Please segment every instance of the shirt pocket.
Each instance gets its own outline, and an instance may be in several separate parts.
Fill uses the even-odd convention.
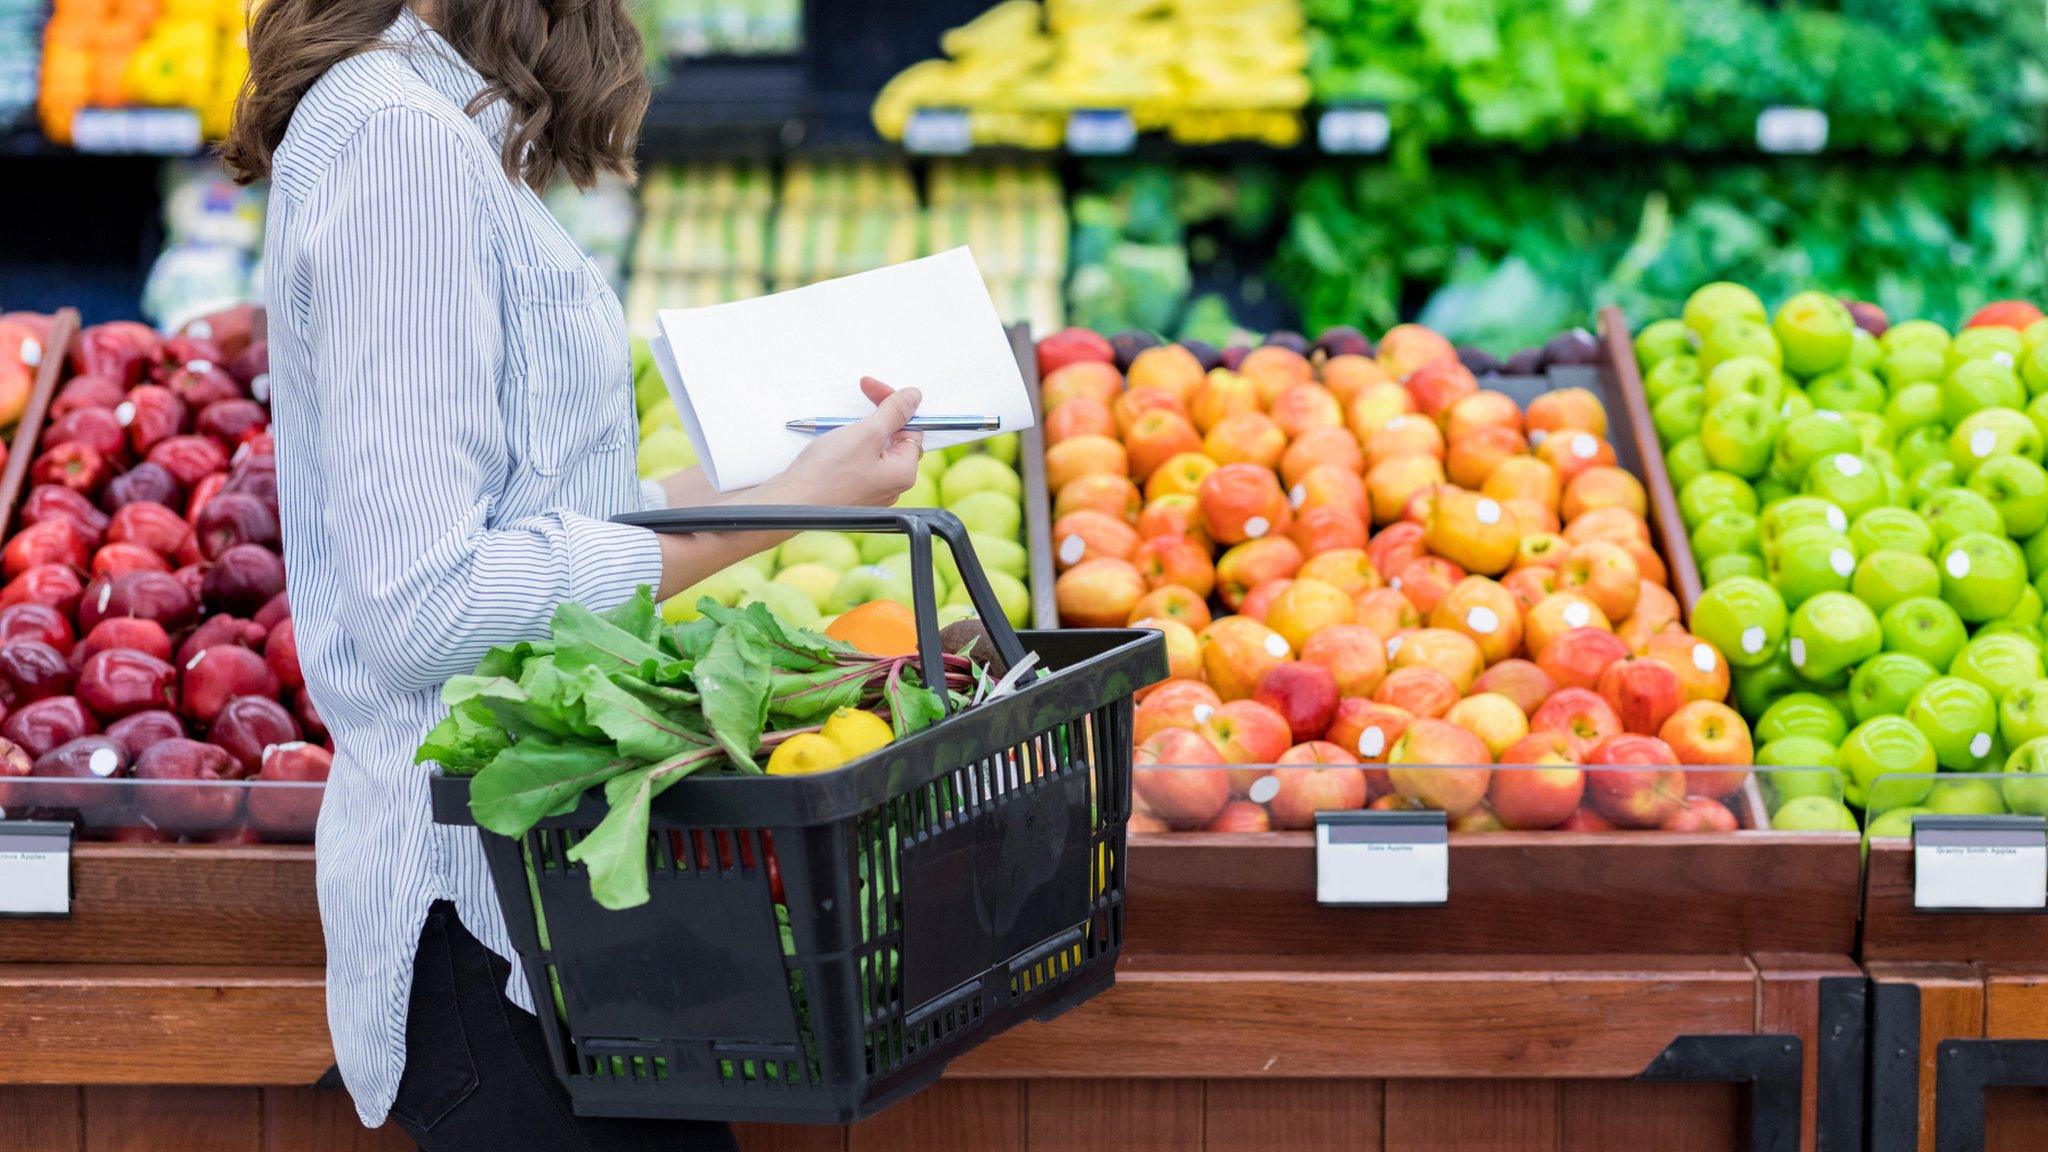
[[[509,265],[509,348],[523,459],[535,472],[555,476],[590,453],[615,451],[629,443],[633,423],[629,350],[621,333],[607,286],[589,264],[568,266]]]

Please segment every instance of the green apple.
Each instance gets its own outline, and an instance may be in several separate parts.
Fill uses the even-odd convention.
[[[1984,462],[2002,456],[2019,456],[2038,463],[2042,456],[2043,438],[2040,431],[2025,414],[2013,408],[1990,408],[1971,413],[1953,428],[1949,444],[1949,458],[1961,474],[1967,476]]]
[[[1945,546],[1938,560],[1943,576],[1943,598],[1967,622],[1989,621],[2009,613],[2019,602],[2027,583],[2026,563],[2018,547],[2005,537],[1985,532],[1971,532],[1955,538]]]
[[[1722,400],[1733,395],[1749,395],[1761,400],[1774,412],[1782,405],[1784,394],[1784,378],[1779,369],[1769,361],[1755,356],[1739,356],[1724,361],[1714,367],[1703,379],[1705,406],[1710,410]]]
[[[2023,684],[2007,693],[1999,705],[1999,733],[2008,746],[2020,749],[2033,742],[2048,738],[2048,679],[2037,679]],[[2048,743],[2042,743],[2041,747],[2048,750]]]
[[[803,628],[813,628],[820,618],[820,610],[808,593],[792,585],[772,581],[757,586],[743,596],[737,605],[743,607],[752,603],[763,603],[779,621]]]
[[[1954,367],[1941,382],[1944,422],[1955,427],[1971,414],[1989,408],[2023,409],[2027,401],[2027,393],[2012,366],[1992,360],[1970,360]]]
[[[1787,381],[1784,387],[1784,392],[1779,409],[1779,415],[1782,422],[1797,416],[1810,414],[1816,410],[1812,400],[1794,383]]]
[[[2048,571],[2048,528],[2027,538],[2022,547],[2023,555],[2027,561],[2030,575],[2036,577]]]
[[[777,569],[776,550],[771,548],[765,551],[748,556],[736,562],[731,567],[751,570],[758,578],[757,583],[765,581],[771,577]]]
[[[1929,740],[1940,766],[1953,770],[1979,771],[1987,769],[1998,729],[1997,705],[1990,692],[1979,684],[1952,675],[1934,679],[1922,687],[1908,705],[1904,716]]]
[[[1860,827],[1854,814],[1838,800],[1824,796],[1808,795],[1796,797],[1785,802],[1771,817],[1772,829],[1780,831],[1833,832],[1856,832]]]
[[[1870,839],[1909,839],[1913,831],[1913,820],[1916,816],[1928,813],[1929,809],[1919,805],[1909,805],[1902,807],[1894,808],[1872,816],[1865,831]],[[1930,791],[1933,784],[1929,781]]]
[[[938,606],[936,610],[937,622],[942,629],[955,623],[978,618],[973,606],[968,603],[946,603]]]
[[[2026,348],[2024,337],[2020,331],[2000,325],[1986,325],[1965,329],[1957,333],[1949,345],[1949,360],[1952,368],[1967,361],[1978,360],[1991,360],[2009,367],[2013,367]]]
[[[1782,352],[1768,324],[1758,320],[1739,317],[1721,321],[1703,335],[1697,353],[1703,371],[1709,373],[1722,362],[1740,356],[1755,356],[1765,359],[1775,367],[1782,367]]]
[[[1883,358],[1884,352],[1876,337],[1866,330],[1859,326],[1852,335],[1852,347],[1848,362],[1849,366],[1875,371]]]
[[[2020,331],[2025,348],[2032,349],[2048,342],[2048,319],[2033,321]]]
[[[1920,795],[1912,795],[1916,780],[1936,772],[1937,754],[1932,741],[1909,719],[1895,715],[1879,715],[1861,723],[1846,736],[1838,752],[1836,765],[1842,772],[1845,792],[1851,803],[1870,807],[1874,788],[1882,799],[1905,804],[1916,803],[1925,793],[1925,783],[1918,783]]]
[[[725,607],[735,606],[742,597],[765,581],[756,566],[742,562],[718,571],[697,584],[685,589],[663,605],[664,619],[671,623],[687,622],[698,618],[701,614],[697,607],[702,600],[708,598]]]
[[[1885,404],[1882,417],[1897,435],[1902,435],[1913,428],[1943,424],[1943,411],[1940,388],[1935,384],[1923,382],[1909,385],[1892,393]]]
[[[865,603],[878,600],[889,600],[912,608],[914,604],[911,584],[906,571],[902,573],[880,564],[863,564],[848,571],[836,584],[828,607],[836,614]]]
[[[971,532],[1011,539],[1018,537],[1022,522],[1022,510],[1019,501],[1012,497],[991,491],[980,491],[965,496],[946,505],[966,526]]]
[[[1774,547],[1777,540],[1794,529],[1811,526],[1822,526],[1836,532],[1847,533],[1852,522],[1839,506],[1818,497],[1795,496],[1768,503],[1759,516],[1760,539],[1766,551]]]
[[[1793,668],[1809,681],[1824,685],[1842,682],[1853,668],[1882,650],[1882,634],[1878,618],[1866,604],[1843,591],[1823,591],[1804,601],[1793,611],[1787,629],[1787,648]]]
[[[1753,487],[1760,503],[1766,504],[1799,495],[1797,488],[1781,479],[1768,473],[1754,482]]]
[[[1827,500],[1839,507],[1851,519],[1865,511],[1886,504],[1888,493],[1884,474],[1860,454],[1842,452],[1816,459],[1807,470],[1801,487],[1804,492]]]
[[[2000,788],[1992,780],[1978,779],[1945,779],[1935,781],[1924,804],[1929,813],[1947,815],[1999,815],[2007,813]]]
[[[679,427],[662,427],[648,434],[640,441],[637,451],[637,469],[639,477],[644,480],[661,480],[696,466],[699,462],[687,434]]]
[[[856,538],[860,556],[860,564],[876,564],[890,556],[906,552],[910,546],[907,536],[894,533],[859,534]]]
[[[1740,284],[1727,281],[1717,281],[1699,287],[1686,299],[1681,312],[1682,323],[1696,335],[1703,335],[1725,320],[1741,318],[1762,322],[1769,318],[1763,304],[1753,291]]]
[[[783,567],[773,578],[773,582],[796,589],[807,597],[817,611],[825,611],[833,602],[833,593],[843,571],[822,563],[806,562]]]
[[[1824,456],[1860,452],[1863,446],[1858,430],[1837,412],[1823,410],[1787,419],[1776,442],[1771,465],[1772,473],[1796,485],[1803,479],[1812,463]]]
[[[1793,768],[1833,768],[1839,751],[1835,744],[1810,736],[1789,736],[1765,743],[1756,749],[1755,764],[1760,767]],[[1794,774],[1773,772],[1773,776]]]
[[[1880,623],[1883,632],[1885,650],[1915,655],[1937,668],[1946,668],[1968,640],[1966,628],[1955,610],[1942,600],[1931,598],[1917,598],[1894,605],[1883,613]]]
[[[658,399],[641,414],[639,421],[639,437],[643,442],[656,431],[665,428],[682,431],[684,426],[674,401],[666,396]]]
[[[1710,462],[1718,469],[1745,477],[1761,476],[1769,464],[1772,446],[1778,430],[1778,417],[1774,405],[1748,394],[1734,394],[1707,407],[1699,428],[1699,438]]]
[[[1758,741],[1773,742],[1789,737],[1812,737],[1833,746],[1838,744],[1848,730],[1848,724],[1840,711],[1825,697],[1809,691],[1796,691],[1773,700],[1756,722],[1755,736]]]
[[[1758,715],[1774,700],[1790,692],[1806,690],[1811,687],[1792,668],[1781,643],[1775,654],[1761,664],[1732,668],[1733,698],[1739,712],[1745,716]]]
[[[1896,349],[1885,352],[1875,369],[1893,391],[1918,383],[1939,383],[1947,373],[1946,351],[1938,348],[1919,347]]]
[[[1885,384],[1871,371],[1860,368],[1841,367],[1814,378],[1806,386],[1806,393],[1818,409],[1829,409],[1845,413],[1856,412],[1878,415],[1884,411],[1888,396]]]
[[[2020,376],[2030,395],[2037,397],[2048,392],[2048,344],[2031,343],[2019,362]]]
[[[1696,435],[1689,435],[1667,449],[1665,453],[1666,468],[1674,490],[1681,490],[1694,478],[1713,469]]]
[[[1917,503],[1916,509],[1945,545],[1965,535],[1980,534],[2003,534],[2003,520],[1995,506],[1980,494],[1967,488],[1951,486],[1939,489]]]
[[[1682,319],[1668,318],[1647,324],[1635,337],[1633,345],[1640,369],[1646,371],[1674,357],[1691,354],[1694,337]]]
[[[1851,677],[1849,695],[1855,718],[1860,722],[1884,715],[1902,715],[1919,690],[1940,675],[1938,670],[1919,657],[1904,653],[1881,652],[1862,664]]]
[[[1771,327],[1783,351],[1785,370],[1801,377],[1808,377],[1833,370],[1846,364],[1852,348],[1856,325],[1847,308],[1835,297],[1821,292],[1809,291],[1796,294],[1782,303]]]
[[[1780,647],[1787,629],[1786,605],[1779,592],[1763,580],[1750,577],[1739,577],[1719,582],[1703,592],[1695,606],[1692,617],[1693,632],[1720,651],[1733,667],[1754,667],[1767,663]]]
[[[1022,483],[1016,470],[987,454],[975,454],[963,458],[949,466],[939,481],[941,503],[949,507],[970,494],[987,491],[999,493],[1013,500],[1022,499]]]
[[[1922,517],[1908,509],[1900,507],[1883,507],[1866,511],[1855,519],[1848,531],[1849,540],[1860,556],[1888,550],[1932,556],[1939,543],[1935,534]]]
[[[1906,483],[1905,496],[1917,510],[1935,495],[1961,486],[1963,478],[1947,457],[1946,431],[1942,431],[1937,454],[1931,456],[1912,472]],[[1930,444],[1909,444],[1902,447],[1902,451],[1911,454],[1921,454],[1937,445]],[[1909,440],[1919,439],[1917,433],[1908,436]],[[1921,431],[1933,432],[1933,428]]]
[[[1887,351],[1907,347],[1930,347],[1945,354],[1951,343],[1951,336],[1947,329],[1932,321],[1913,319],[1890,325],[1880,339],[1881,346]]]
[[[948,467],[948,459],[942,451],[934,450],[922,454],[919,461],[919,473],[921,477],[927,478],[936,486]]]
[[[1768,567],[1760,556],[1746,552],[1733,552],[1713,556],[1699,563],[1703,586],[1710,586],[1736,577],[1767,578],[1769,573]]]
[[[2013,609],[2005,615],[1983,625],[1980,630],[1988,631],[1993,629],[2023,633],[2038,633],[2043,616],[2044,603],[2037,589],[2030,584],[2022,591],[2020,599]]]
[[[797,533],[778,547],[776,554],[776,564],[785,567],[807,564],[821,565],[842,573],[861,562],[859,547],[854,537],[848,534],[834,531],[812,530]]]
[[[1695,558],[1701,562],[1726,553],[1760,554],[1757,517],[1749,513],[1733,509],[1711,513],[1691,530],[1690,538]]]
[[[1755,492],[1749,483],[1741,477],[1724,471],[1711,471],[1691,479],[1679,492],[1679,506],[1682,518],[1689,527],[1700,523],[1716,512],[1737,511],[1755,515],[1759,507]]]
[[[907,551],[886,558],[877,565],[899,577],[908,585],[912,585],[912,570],[910,557]],[[933,586],[936,599],[943,602],[956,581],[948,578],[938,563],[940,552],[935,552],[932,563]]]
[[[1676,388],[1654,404],[1652,411],[1653,424],[1661,443],[1674,443],[1699,431],[1705,410],[1704,401],[1704,388],[1698,385],[1688,385]]]
[[[1768,549],[1765,557],[1771,583],[1779,592],[1789,608],[1796,608],[1815,595],[1828,591],[1841,592],[1849,590],[1858,560],[1848,539],[1844,534],[1821,527],[1805,527],[1786,532]]]
[[[1022,439],[1020,433],[1010,432],[995,436],[981,442],[980,446],[983,452],[1009,466],[1015,469],[1021,452]]]
[[[1891,447],[1896,440],[1881,416],[1872,411],[1849,410],[1836,413],[1859,433],[1861,449],[1866,456],[1874,455],[1890,463],[1892,468],[1896,470],[1896,462],[1891,457]]]
[[[1028,571],[1028,554],[1024,546],[1015,540],[981,533],[970,533],[970,541],[977,556],[985,568],[1000,571],[1019,579],[1025,578]],[[941,549],[941,555],[950,558],[950,553]]]
[[[2048,525],[2048,471],[2030,459],[2018,456],[1998,456],[1983,462],[1970,476],[1967,486],[1990,502],[1999,512],[2006,534],[2016,539],[2034,536]]]
[[[948,466],[979,452],[978,444],[974,442],[968,442],[948,446],[937,450]]]
[[[1950,664],[1947,674],[1976,683],[1990,692],[1995,700],[2001,700],[2021,686],[2042,678],[2044,674],[2042,654],[2037,643],[2015,633],[1980,633],[1969,641]]]
[[[1940,574],[1933,561],[1924,555],[1887,549],[1872,553],[1860,560],[1848,589],[1879,615],[1903,600],[1939,595],[1941,590]]]
[[[934,476],[921,472],[914,480],[909,489],[895,501],[894,507],[905,508],[932,508],[940,506],[937,482]]]
[[[1026,627],[1030,624],[1031,605],[1030,594],[1023,582],[1005,572],[989,571],[984,574],[1003,612],[1013,627],[1020,628]],[[963,585],[954,589],[948,594],[947,603],[971,604],[968,589]]]
[[[2048,738],[2036,738],[2016,747],[2006,760],[2002,770],[2008,777],[2001,782],[2001,794],[2005,805],[2012,813],[2022,815],[2048,815]]]
[[[1666,396],[1683,387],[1704,385],[1704,380],[1696,357],[1687,352],[1664,360],[1646,370],[1644,378],[1645,397],[1653,407]]]

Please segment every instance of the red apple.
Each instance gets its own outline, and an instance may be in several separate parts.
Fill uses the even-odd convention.
[[[98,716],[112,720],[137,712],[172,707],[175,702],[177,679],[176,670],[167,662],[147,653],[130,649],[113,648],[96,653],[86,660],[79,672],[77,693],[80,700]]]
[[[1663,663],[1647,658],[1628,658],[1609,665],[1601,675],[1597,687],[1598,694],[1613,708],[1625,731],[1654,736],[1684,701],[1682,685],[1676,673]]]
[[[331,769],[332,755],[319,746],[302,742],[292,742],[273,746],[265,750],[257,785],[249,789],[248,806],[251,825],[268,838],[311,839],[323,791],[303,788],[270,788],[265,783],[310,783],[327,781]]]
[[[261,404],[249,399],[236,398],[218,401],[201,410],[195,424],[195,432],[212,437],[226,444],[239,445],[267,428],[269,424],[269,413]]]
[[[1484,743],[1470,732],[1446,721],[1423,718],[1410,723],[1388,753],[1388,776],[1396,792],[1428,807],[1440,809],[1453,818],[1471,810],[1485,798],[1491,774],[1491,757]]]
[[[73,670],[65,656],[54,647],[36,640],[24,639],[0,645],[0,701],[11,710],[44,698],[71,694],[74,682]]]
[[[190,412],[184,401],[169,389],[154,385],[145,385],[131,389],[122,403],[115,408],[115,415],[127,430],[130,448],[136,456],[145,458],[159,445],[185,432]]]
[[[1537,655],[1537,663],[1560,687],[1593,689],[1608,666],[1627,657],[1629,653],[1626,644],[1611,631],[1590,627],[1570,629],[1548,642]]]
[[[232,546],[217,555],[214,562],[202,575],[201,594],[204,602],[211,611],[232,613],[239,616],[250,616],[285,589],[285,571],[282,559],[277,553],[259,544],[244,543]],[[214,504],[242,498],[223,495]]]
[[[79,408],[53,420],[44,433],[41,443],[50,447],[71,443],[79,443],[91,447],[104,458],[115,459],[123,453],[126,447],[125,432],[111,410],[101,408]]]
[[[111,512],[136,503],[174,504],[180,500],[182,488],[169,471],[154,463],[144,462],[110,479],[100,496],[101,505]]]
[[[1686,779],[1670,748],[1658,738],[1626,733],[1608,738],[1593,748],[1588,757],[1587,791],[1596,810],[1620,827],[1651,828],[1660,826],[1685,803]]]
[[[1557,831],[1582,832],[1612,832],[1618,830],[1613,823],[1589,808],[1581,808],[1556,827]]]
[[[1507,829],[1531,830],[1557,827],[1578,810],[1586,785],[1586,771],[1573,765],[1547,767],[1504,767],[1494,770],[1487,795],[1494,814]],[[1543,739],[1540,734],[1524,740]]]
[[[253,622],[230,616],[221,615],[207,618],[178,645],[173,662],[182,668],[204,649],[220,645],[234,645],[260,652],[268,634]]]
[[[1273,772],[1275,792],[1265,801],[1274,828],[1301,829],[1313,827],[1315,812],[1322,810],[1346,811],[1363,809],[1369,792],[1364,771],[1356,767],[1341,766],[1354,763],[1345,750],[1323,741],[1299,745],[1281,757],[1282,764],[1333,765],[1329,767],[1284,767]]]
[[[295,630],[291,619],[287,616],[271,630],[263,645],[263,652],[266,662],[285,688],[296,691],[303,687],[304,681],[296,650]]]
[[[53,399],[49,411],[51,418],[59,418],[82,408],[112,409],[123,400],[126,390],[120,382],[102,375],[85,374],[73,377],[61,388]]]
[[[1566,732],[1590,746],[1622,732],[1622,726],[1614,711],[1598,694],[1585,688],[1565,688],[1556,692],[1538,708],[1531,718],[1531,732],[1556,731]]]
[[[56,696],[35,701],[9,714],[0,726],[0,734],[27,753],[31,758],[38,757],[71,740],[99,732],[98,725],[76,697]]]
[[[1261,806],[1247,800],[1231,800],[1214,819],[1200,830],[1210,832],[1245,833],[1267,832],[1272,829],[1267,811]]]
[[[104,619],[125,616],[157,620],[169,633],[186,627],[196,618],[198,606],[196,601],[175,576],[151,571],[131,571],[95,579],[80,597],[77,610],[79,626],[88,632]]]
[[[92,545],[86,535],[66,517],[52,517],[21,529],[0,551],[0,574],[12,579],[33,568],[44,565],[60,565],[84,569],[89,562]]]
[[[68,619],[55,608],[39,602],[23,601],[0,608],[0,645],[19,640],[39,641],[61,652],[69,651],[75,642],[74,633]]]
[[[1133,782],[1134,793],[1143,805],[1173,828],[1198,828],[1216,817],[1231,797],[1228,776],[1221,769],[1184,766],[1218,764],[1222,754],[1201,735],[1184,729],[1168,729],[1149,738],[1137,751]],[[1147,765],[1170,765],[1179,767],[1151,767]]]
[[[1330,727],[1339,702],[1338,686],[1333,674],[1323,665],[1289,660],[1276,666],[1262,677],[1254,691],[1253,699],[1281,715],[1289,725],[1293,744],[1321,739]]]
[[[31,569],[0,587],[0,607],[29,602],[43,604],[53,608],[68,618],[78,611],[81,601],[80,577],[75,569],[62,565],[51,564]]]
[[[106,530],[106,541],[138,544],[175,563],[191,563],[201,558],[192,526],[167,505],[151,502],[137,502],[123,505],[113,513]]]
[[[233,828],[241,808],[242,790],[218,786],[219,782],[230,778],[240,768],[228,753],[214,745],[183,738],[160,741],[140,753],[133,770],[137,779],[186,782],[186,787],[161,786],[144,789],[141,797],[144,814],[161,830],[204,835]]]
[[[277,624],[290,617],[290,608],[287,595],[281,592],[269,601],[252,618],[254,623],[266,629],[274,629]]]
[[[52,447],[42,452],[31,466],[30,476],[33,483],[58,485],[82,493],[95,492],[107,481],[111,467],[101,454],[85,443],[73,442]]]
[[[226,644],[203,649],[182,667],[180,710],[187,719],[200,724],[211,724],[233,697],[249,695],[277,696],[280,688],[277,679],[259,655],[238,645]]]
[[[1693,701],[1677,709],[1661,727],[1659,737],[1670,747],[1680,763],[1691,766],[1727,766],[1725,770],[1687,772],[1689,793],[1716,799],[1732,794],[1747,780],[1754,755],[1750,731],[1740,715],[1726,705],[1710,701]]]
[[[1733,813],[1720,801],[1702,796],[1693,796],[1660,826],[1662,830],[1676,832],[1733,832],[1738,830],[1739,824]]]
[[[299,741],[301,735],[297,724],[286,709],[274,699],[257,696],[242,696],[229,701],[208,729],[208,738],[238,760],[243,776],[253,775],[263,766],[266,750],[278,745]]]
[[[1494,692],[1506,696],[1517,703],[1527,715],[1533,715],[1538,707],[1556,691],[1557,683],[1535,663],[1519,658],[1509,658],[1489,666],[1473,683],[1472,693]]]
[[[55,485],[42,485],[32,489],[24,501],[18,518],[23,525],[32,525],[48,519],[61,518],[70,520],[92,544],[98,544],[109,526],[109,517],[83,495],[68,488]]]
[[[131,762],[149,747],[164,740],[184,737],[186,733],[181,720],[171,711],[157,709],[127,715],[107,726],[106,735],[121,745]]]
[[[186,489],[190,489],[206,476],[227,470],[229,462],[226,451],[212,438],[198,435],[178,435],[160,442],[148,451],[147,460],[164,468]]]

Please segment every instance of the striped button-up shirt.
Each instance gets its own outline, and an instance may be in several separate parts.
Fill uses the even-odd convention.
[[[415,746],[442,714],[438,689],[498,643],[543,636],[557,602],[610,607],[662,573],[656,536],[605,519],[659,499],[637,481],[627,330],[613,292],[533,193],[504,174],[498,154],[508,115],[496,104],[473,119],[462,111],[484,82],[453,48],[406,10],[375,49],[337,64],[304,96],[275,155],[267,243],[272,393],[288,586],[306,680],[338,751],[317,830],[318,892],[327,945],[329,1018],[339,1067],[366,1124],[381,1124],[400,1084],[413,955],[430,902],[450,899],[471,933],[502,956],[513,956],[474,830],[436,826],[429,817],[428,770],[413,764]],[[516,965],[511,995],[531,1006]]]

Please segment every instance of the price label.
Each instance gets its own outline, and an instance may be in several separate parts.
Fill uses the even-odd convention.
[[[71,910],[71,883],[70,866],[72,826],[65,822],[0,820],[0,917],[68,917]]]
[[[1123,155],[1133,150],[1136,140],[1135,123],[1129,111],[1121,109],[1081,109],[1069,114],[1065,137],[1067,149],[1076,155]]]
[[[1390,137],[1390,120],[1386,110],[1379,106],[1345,106],[1326,109],[1318,118],[1316,135],[1322,152],[1335,155],[1376,155],[1386,152]]]
[[[2038,816],[1951,816],[1929,815],[1915,817],[1913,829],[1915,908],[1925,910],[1972,910],[2037,911],[2048,909],[2048,820]]]
[[[1445,816],[1441,811],[1324,811],[1316,813],[1317,903],[1336,906],[1442,906],[1448,901],[1448,840]]]
[[[913,111],[904,131],[903,144],[906,151],[924,155],[962,155],[972,149],[971,118],[964,108],[920,108]]]
[[[80,152],[111,154],[187,155],[198,151],[203,143],[199,113],[190,108],[137,108],[101,109],[87,108],[75,112],[72,124],[73,145]]]
[[[1756,125],[1757,148],[1766,153],[1796,155],[1813,155],[1824,151],[1828,140],[1829,122],[1826,113],[1819,109],[1807,107],[1773,106],[1760,111]]]

